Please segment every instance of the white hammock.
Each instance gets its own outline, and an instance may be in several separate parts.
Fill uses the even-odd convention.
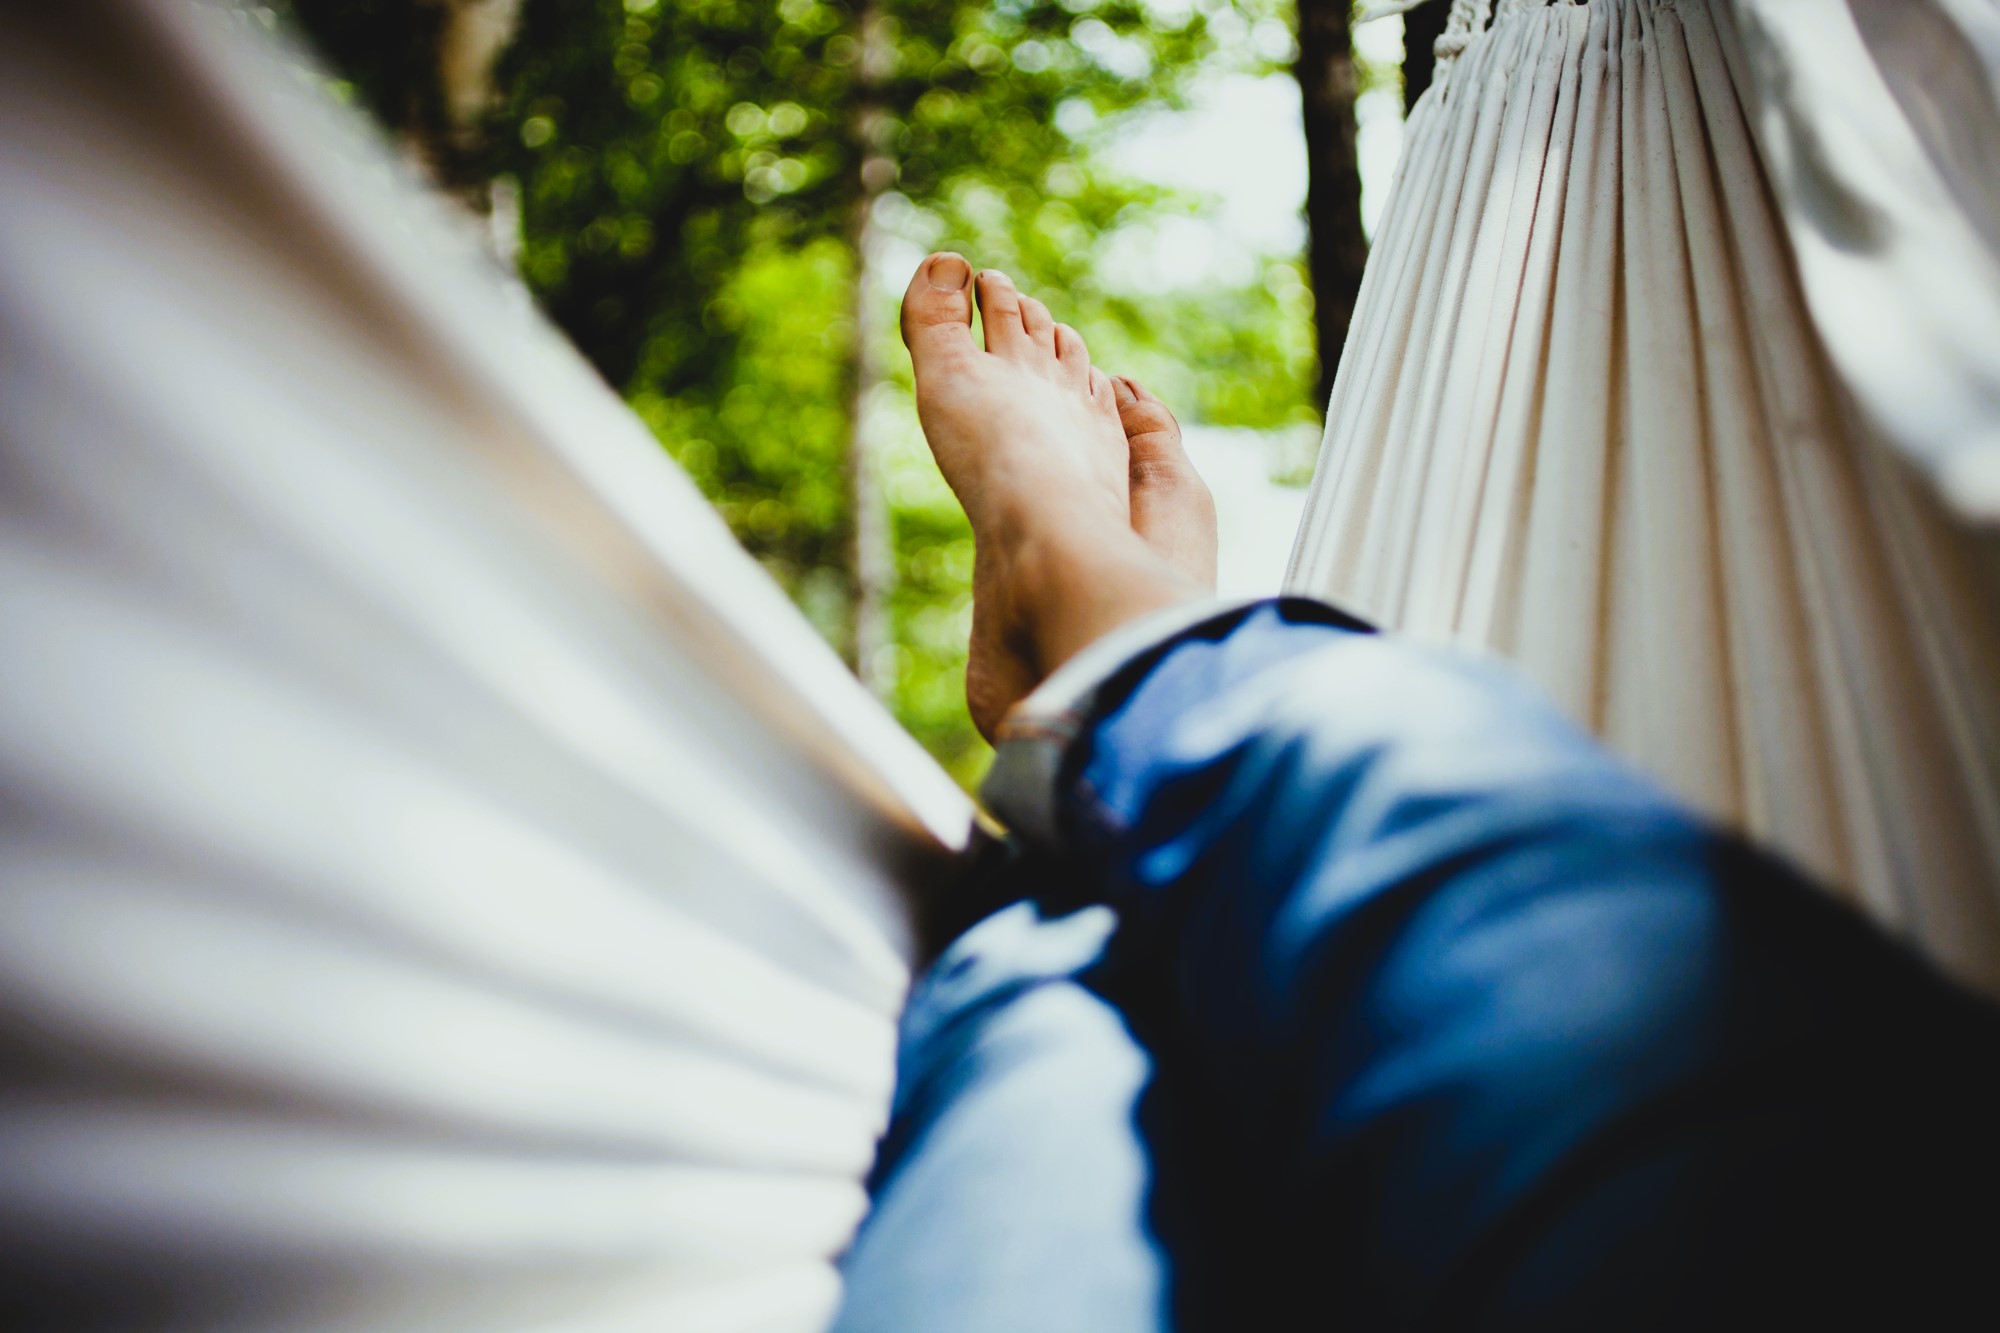
[[[97,1],[0,9],[0,604],[8,649],[0,684],[0,1057],[0,1325],[78,1328],[103,1323],[198,1327],[633,1330],[815,1329],[827,1319],[891,1085],[894,1029],[912,950],[907,894],[966,839],[970,805],[844,670],[614,395],[401,177],[389,156],[236,13],[182,3]],[[68,1313],[25,1313],[60,1290]]]
[[[482,267],[352,118],[338,114],[238,16],[175,1],[81,0],[0,8],[0,782],[0,1324],[314,1329],[809,1330],[825,1322],[889,1089],[894,1019],[911,957],[910,897],[965,841],[969,806],[836,662],[626,411],[499,274]],[[1992,347],[1904,302],[1869,329],[1842,323],[1856,292],[1984,280],[1985,221],[1944,237],[1896,193],[1873,204],[1903,277],[1855,264],[1814,193],[1852,167],[1853,200],[1882,187],[1848,140],[1875,145],[1967,218],[1981,180],[1955,138],[1913,167],[1861,109],[1787,121],[1802,75],[1787,6],[1746,0],[1744,38],[1692,0],[1510,7],[1417,113],[1409,162],[1365,292],[1294,577],[1402,624],[1510,651],[1606,734],[1691,792],[1844,877],[1966,969],[1994,976],[1994,650],[1965,542],[1878,443],[1910,449],[1971,513],[1991,496]],[[1884,362],[1916,337],[1930,381],[1919,400]],[[1833,156],[1801,149],[1801,127],[1850,134]]]
[[[1994,8],[1983,0],[1804,5],[1776,0],[1503,0],[1500,7],[1457,0],[1436,86],[1413,112],[1404,160],[1356,312],[1288,582],[1414,633],[1493,649],[1515,660],[1574,715],[1705,810],[1742,824],[1833,880],[1969,978],[2000,984],[2000,646],[1982,538],[1955,524],[1894,446],[1933,472],[1968,516],[2000,517],[2000,178],[1975,172],[2000,154],[2000,116],[1992,115]],[[1908,69],[1913,34],[1956,57],[1944,130],[1883,68]]]

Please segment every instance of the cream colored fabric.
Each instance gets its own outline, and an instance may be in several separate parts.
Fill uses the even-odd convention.
[[[843,669],[622,405],[341,108],[247,16],[182,0],[92,0],[0,8],[0,788],[0,1323],[20,1327],[812,1330],[827,1319],[892,1080],[894,1026],[912,953],[910,894],[965,841],[970,805]]]
[[[1875,428],[1932,472],[1949,501],[1970,520],[2000,523],[2000,0],[1849,0],[1804,5],[1792,0],[1736,0],[1748,105],[1770,184],[1779,201],[1814,322],[1835,368]]]
[[[1832,298],[1810,305],[1751,119],[1785,116],[1784,80],[1758,82],[1725,0],[1609,0],[1548,4],[1505,0],[1488,28],[1483,5],[1458,0],[1441,83],[1414,109],[1402,168],[1364,284],[1288,582],[1409,632],[1490,649],[1513,659],[1574,715],[1698,806],[1770,840],[1969,977],[2000,984],[2000,649],[1979,538],[1947,521],[1942,506],[1882,434],[1893,422],[1859,410],[1815,333],[1813,308],[1828,322],[1865,318]],[[1746,2],[1765,52],[1798,21],[1842,6]],[[1968,386],[2000,366],[2000,345],[1955,344]],[[1882,327],[1927,321],[1899,308],[1879,311]],[[1864,359],[1879,330],[1854,334],[1847,354]]]

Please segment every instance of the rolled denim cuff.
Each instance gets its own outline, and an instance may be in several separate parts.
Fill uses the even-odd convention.
[[[1014,834],[1039,850],[1056,851],[1064,844],[1061,817],[1062,781],[1074,746],[1105,708],[1135,683],[1133,671],[1161,658],[1179,642],[1194,637],[1213,638],[1257,607],[1288,598],[1209,598],[1169,607],[1123,626],[1080,652],[1010,710],[1000,724],[995,760],[980,791],[988,811]],[[1362,628],[1367,626],[1330,606],[1324,610],[1336,621]]]
[[[1244,611],[1261,600],[1207,598],[1162,609],[1113,631],[1070,659],[1007,713],[1000,724],[995,758],[980,792],[990,814],[1032,845],[1048,851],[1060,846],[1059,784],[1068,750],[1097,711],[1102,689],[1134,661],[1199,628]]]

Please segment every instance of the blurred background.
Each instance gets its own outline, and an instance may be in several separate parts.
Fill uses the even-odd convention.
[[[946,247],[1007,272],[1085,334],[1098,364],[1137,377],[1174,407],[1219,502],[1224,592],[1277,590],[1368,243],[1394,174],[1405,108],[1427,84],[1445,3],[1359,25],[1347,0],[852,0],[290,0],[259,11],[318,55],[303,71],[383,123],[410,160],[464,206],[469,225],[634,408],[821,632],[960,783],[975,784],[990,759],[962,700],[972,549],[969,528],[923,447],[894,313],[902,287],[925,252]]]

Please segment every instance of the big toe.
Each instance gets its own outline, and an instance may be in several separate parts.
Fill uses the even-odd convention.
[[[1133,529],[1161,556],[1200,586],[1215,588],[1217,565],[1217,527],[1213,496],[1183,449],[1179,424],[1164,404],[1128,377],[1114,377],[1112,386],[1129,450],[1129,505]]]
[[[1113,385],[1119,418],[1127,438],[1136,481],[1142,471],[1189,466],[1182,447],[1181,431],[1177,421],[1166,405],[1128,376],[1115,376]]]
[[[956,253],[944,252],[930,256],[918,268],[906,291],[901,310],[901,333],[921,376],[927,362],[967,355],[976,350],[971,334],[972,312],[971,265]]]

